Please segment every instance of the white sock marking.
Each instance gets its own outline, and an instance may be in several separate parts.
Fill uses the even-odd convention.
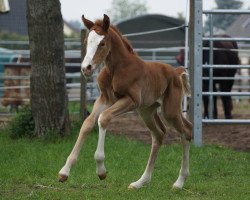
[[[106,129],[103,129],[100,123],[100,121],[101,115],[100,115],[98,120],[99,130],[99,135],[97,148],[95,153],[94,157],[96,161],[96,171],[98,175],[102,175],[106,173],[106,169],[104,163],[105,156],[104,149],[105,139],[106,133]]]

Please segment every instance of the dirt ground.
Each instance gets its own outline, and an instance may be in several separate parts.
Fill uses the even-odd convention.
[[[250,152],[250,124],[240,125],[233,124],[223,125],[216,125],[212,124],[206,125],[206,123],[203,127],[203,143],[208,144],[216,144],[231,148],[235,150],[245,151]],[[124,135],[130,139],[139,140],[151,145],[151,138],[150,133],[148,129],[140,118],[136,113],[127,113],[123,115],[112,120],[109,126],[109,131],[116,135]],[[250,119],[250,101],[247,100],[237,103],[234,100],[233,119]],[[164,137],[164,144],[179,143],[180,139],[179,134],[172,128],[168,128],[168,133]],[[223,118],[223,111],[220,104],[218,110],[219,118]],[[6,121],[2,119],[0,126],[8,122],[9,118],[8,117]]]
[[[217,144],[237,150],[245,151],[250,152],[250,125],[240,125],[233,124],[225,125],[204,124],[203,127],[203,143],[208,144]],[[139,140],[149,144],[151,144],[151,139],[150,132],[136,113],[127,113],[123,115],[112,120],[111,124],[109,125],[109,129],[113,134],[120,135],[124,135],[130,139]],[[245,102],[244,104],[240,104],[234,105],[234,110],[233,115],[234,119],[250,119],[250,109],[249,102]],[[164,138],[164,144],[178,143],[180,139],[179,135],[173,128],[169,128],[167,133]],[[222,113],[222,111],[220,108],[218,113]],[[220,116],[222,119],[222,114]]]

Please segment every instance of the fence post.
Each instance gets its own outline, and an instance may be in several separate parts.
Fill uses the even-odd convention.
[[[189,66],[191,77],[192,98],[191,99],[191,120],[193,124],[193,133],[194,141],[195,145],[200,146],[202,145],[202,46],[203,48],[202,41],[202,0],[191,0],[190,3],[190,16],[189,21],[190,19],[189,26],[190,26],[189,31],[189,47],[190,49],[189,54],[190,66]]]
[[[87,116],[88,115],[87,110],[87,104],[86,87],[87,83],[86,79],[81,72],[80,83],[81,83],[80,90],[80,119],[84,120]],[[86,30],[82,29],[81,32],[81,62],[82,62],[85,56],[86,52],[85,53],[86,49],[85,46],[84,41],[86,33]]]

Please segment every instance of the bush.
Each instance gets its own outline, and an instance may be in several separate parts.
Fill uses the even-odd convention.
[[[23,137],[27,137],[31,138],[35,136],[34,133],[35,126],[34,121],[32,114],[30,105],[28,105],[23,107],[22,107],[16,115],[12,118],[11,122],[7,125],[6,130],[9,134],[12,139],[22,138]]]

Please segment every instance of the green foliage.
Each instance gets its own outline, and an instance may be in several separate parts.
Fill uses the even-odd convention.
[[[66,183],[59,183],[57,179],[57,173],[65,162],[75,142],[79,130],[72,135],[61,139],[54,143],[46,143],[39,140],[29,140],[25,138],[17,140],[12,140],[4,135],[0,134],[0,152],[2,152],[0,158],[0,199],[91,199],[106,199],[155,200],[167,199],[176,200],[184,199],[197,200],[209,200],[213,199],[226,200],[240,200],[249,199],[250,194],[249,185],[249,176],[250,154],[248,153],[234,151],[218,146],[213,145],[200,148],[191,146],[190,165],[190,174],[184,186],[184,190],[172,190],[172,185],[178,175],[181,161],[181,148],[178,144],[163,146],[160,151],[152,178],[151,184],[138,190],[134,191],[127,190],[127,186],[141,176],[146,165],[150,150],[150,146],[136,141],[132,141],[122,137],[116,137],[107,133],[105,145],[106,157],[105,163],[109,173],[106,180],[100,181],[95,173],[95,162],[93,158],[97,143],[97,132],[93,132],[87,139],[85,143],[75,166],[72,168],[69,179]]]
[[[8,135],[13,139],[26,138],[35,138],[36,136],[34,132],[35,128],[35,123],[32,115],[31,106],[29,105],[25,105],[27,106],[22,107],[12,118],[10,122],[4,127],[1,130],[1,132],[5,132]],[[82,122],[79,116],[80,104],[79,102],[70,102],[69,105],[69,111],[71,115],[71,133],[79,131],[82,124]],[[46,134],[45,134],[43,138],[39,139],[46,142],[54,142],[58,140],[61,136],[52,131],[51,131]],[[92,110],[92,104],[88,104],[87,107],[88,110]]]
[[[239,15],[231,14],[215,14],[217,15],[213,15],[213,24],[215,28],[225,30],[236,20]],[[242,1],[238,0],[224,0],[226,1],[220,0],[215,0],[215,1],[217,5],[216,9],[239,9],[242,7],[243,3]],[[205,31],[209,31],[209,25],[210,21],[208,19],[205,24]]]
[[[15,33],[11,33],[7,31],[0,31],[0,40],[12,40],[17,41],[21,40],[24,41],[28,41],[28,36],[19,35]]]
[[[178,12],[177,14],[177,18],[182,21],[185,22],[185,18],[187,17],[185,17],[183,12]]]
[[[18,44],[20,43],[13,42],[12,44],[2,44],[1,47],[9,49],[15,49],[13,50],[22,49],[29,49],[28,36],[19,35],[15,33],[13,33],[6,31],[0,31],[0,40],[13,41],[18,41],[22,43]]]
[[[27,137],[31,138],[34,137],[34,131],[35,127],[34,120],[32,114],[30,105],[25,105],[27,106],[22,107],[16,115],[14,116],[5,129],[12,139],[22,138],[23,137]]]
[[[112,7],[108,12],[111,17],[112,21],[115,22],[122,20],[129,17],[134,17],[139,15],[146,14],[148,10],[148,8],[145,0],[131,1],[133,0],[112,0]]]

